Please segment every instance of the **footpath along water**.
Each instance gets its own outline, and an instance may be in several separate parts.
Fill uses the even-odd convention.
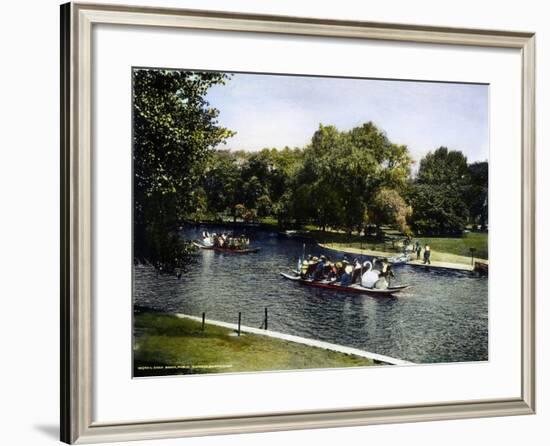
[[[232,330],[244,334],[251,334],[259,336],[264,336],[272,338],[296,343],[341,353],[349,355],[353,355],[373,360],[381,363],[393,365],[410,365],[414,363],[390,357],[350,347],[347,347],[321,341],[314,340],[269,330],[218,321],[208,320],[205,319],[205,324],[214,325]],[[202,317],[198,317],[190,315],[180,314],[175,314],[179,318],[192,320],[196,322],[202,322]]]
[[[305,287],[283,279],[279,274],[281,269],[296,268],[298,258],[304,253],[317,255],[325,253],[334,258],[335,253],[318,248],[314,242],[282,236],[277,233],[260,229],[249,228],[239,230],[251,238],[251,245],[261,247],[258,253],[242,255],[201,250],[196,257],[196,261],[180,279],[174,276],[160,275],[151,267],[136,266],[134,273],[135,304],[167,312],[188,314],[198,316],[205,312],[208,319],[237,323],[238,313],[242,312],[242,324],[252,327],[261,327],[266,306],[269,313],[269,330],[350,347],[417,363],[483,361],[488,358],[488,280],[468,272],[434,271],[405,265],[395,268],[397,282],[410,284],[411,288],[394,297],[367,296]],[[191,239],[199,238],[201,231],[221,232],[229,227],[189,227],[182,231],[182,236]]]

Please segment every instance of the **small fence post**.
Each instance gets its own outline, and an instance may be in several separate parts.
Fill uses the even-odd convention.
[[[205,327],[205,312],[202,312],[202,331],[204,331]]]
[[[265,321],[264,325],[264,329],[267,330],[268,330],[268,309],[269,308],[265,307],[265,317],[264,321]]]
[[[239,312],[238,315],[238,329],[237,333],[239,337],[240,336],[241,326],[241,312]]]

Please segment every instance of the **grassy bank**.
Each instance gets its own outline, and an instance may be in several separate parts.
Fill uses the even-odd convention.
[[[259,335],[247,334],[236,335],[232,330],[207,324],[203,332],[200,322],[157,313],[140,313],[135,315],[134,376],[150,376],[187,374],[301,369],[308,368],[325,368],[375,365],[373,360],[294,343]]]
[[[446,253],[470,257],[470,248],[475,248],[475,257],[483,259],[488,259],[488,233],[475,233],[471,232],[466,234],[462,237],[456,238],[434,237],[435,238],[420,238],[423,245],[427,244],[431,246],[431,249],[442,253]]]
[[[422,247],[429,245],[431,249],[431,260],[434,261],[465,264],[471,264],[471,258],[470,248],[475,248],[474,258],[484,260],[488,259],[488,233],[468,233],[461,237],[418,237],[413,239],[420,241]],[[326,246],[334,249],[345,250],[351,248],[354,250],[363,250],[365,254],[382,255],[391,255],[402,252],[402,242],[399,240],[394,243],[373,238],[360,237],[357,235],[352,235],[330,232],[312,231],[310,235],[320,243]]]

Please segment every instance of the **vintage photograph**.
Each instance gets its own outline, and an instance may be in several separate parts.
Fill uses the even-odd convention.
[[[133,376],[137,377],[464,362],[488,361],[489,122],[488,85],[484,84],[251,73],[238,73],[143,67],[132,69],[133,237]]]

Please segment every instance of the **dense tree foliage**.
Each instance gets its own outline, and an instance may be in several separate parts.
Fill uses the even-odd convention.
[[[369,204],[376,191],[383,187],[398,191],[405,187],[409,178],[412,161],[406,146],[392,144],[383,132],[370,122],[346,132],[342,132],[332,126],[322,126],[315,132],[309,145],[303,149],[265,149],[258,152],[242,152],[216,151],[206,171],[202,185],[208,198],[208,208],[215,214],[230,214],[235,220],[248,210],[258,217],[274,216],[282,226],[290,224],[314,224],[323,229],[331,228],[351,230],[362,230],[367,221]]]
[[[302,215],[298,215],[298,220],[307,220],[315,223],[323,229],[330,227],[349,231],[362,229],[367,222],[365,217],[369,203],[376,191],[382,187],[402,188],[409,177],[412,162],[406,146],[399,146],[391,143],[385,134],[372,123],[368,122],[347,132],[341,132],[332,126],[320,126],[313,136],[311,144],[304,150],[304,165],[297,178],[299,185],[296,189],[296,199],[300,204]]]
[[[213,85],[223,83],[228,76],[218,73],[203,73],[179,71],[136,69],[133,73],[133,111],[134,227],[134,258],[139,261],[150,261],[170,269],[184,264],[186,248],[174,232],[177,225],[191,213],[206,205],[205,192],[195,188],[204,172],[212,149],[231,135],[230,131],[219,126],[217,122],[218,111],[210,106],[205,99],[206,92]]]
[[[213,153],[202,179],[201,186],[206,193],[209,213],[204,217],[211,220],[221,219],[225,215],[231,216],[234,220],[247,218],[248,220],[260,217],[276,216],[286,212],[289,198],[288,193],[295,181],[295,177],[303,158],[303,151],[296,149],[285,148],[281,150],[266,149],[256,152],[217,150]]]
[[[413,208],[412,225],[415,231],[423,234],[442,235],[461,235],[468,222],[485,225],[487,221],[488,184],[487,179],[487,162],[476,163],[469,165],[463,153],[459,151],[451,151],[444,147],[440,147],[436,151],[428,153],[421,161],[419,169],[411,195],[411,203]]]
[[[313,224],[324,230],[329,228],[350,231],[363,231],[368,224],[377,226],[379,235],[381,226],[392,226],[407,234],[413,230],[417,233],[435,235],[459,235],[468,223],[484,226],[487,224],[487,162],[468,163],[461,151],[449,151],[445,146],[429,153],[421,160],[416,178],[411,178],[412,159],[406,146],[394,144],[371,122],[345,132],[341,132],[333,126],[320,126],[313,136],[310,144],[304,148],[266,149],[256,152],[216,150],[210,160],[201,184],[207,198],[207,212],[203,216],[208,220],[222,219],[225,215],[240,220],[252,221],[267,217],[275,217],[281,226],[298,226]]]
[[[469,182],[466,194],[466,202],[468,207],[471,223],[478,225],[483,229],[486,229],[488,224],[488,162],[476,162],[468,165],[469,175]]]

